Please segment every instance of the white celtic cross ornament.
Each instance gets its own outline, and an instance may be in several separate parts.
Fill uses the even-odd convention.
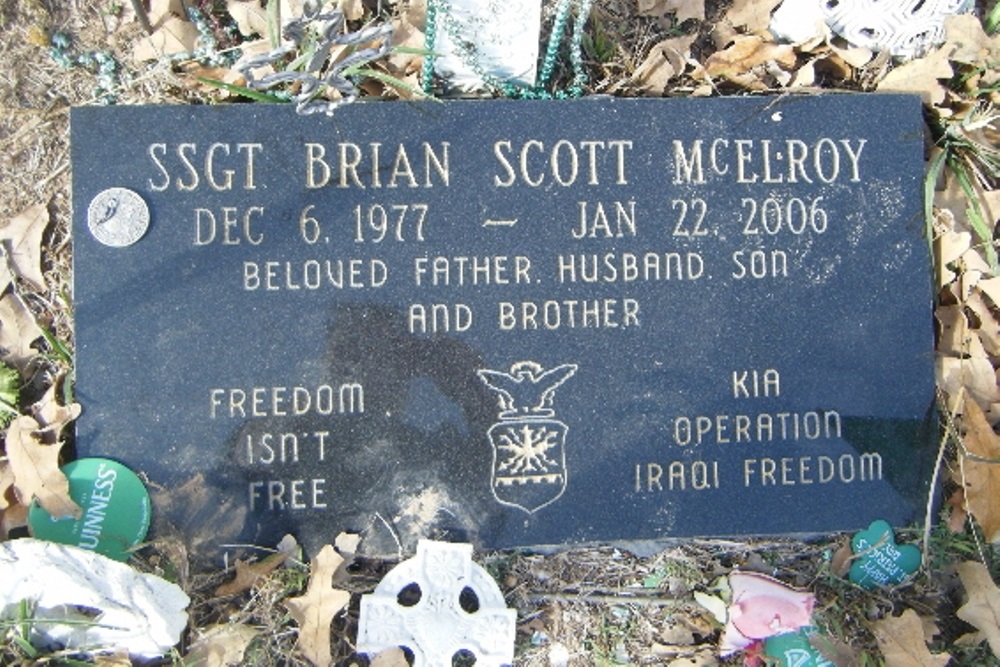
[[[373,654],[396,646],[408,648],[415,655],[414,667],[451,667],[454,657],[465,653],[474,656],[476,667],[499,667],[512,664],[516,626],[516,611],[506,607],[502,593],[494,580],[483,568],[471,561],[472,545],[420,540],[416,556],[399,564],[386,575],[372,594],[363,596],[361,602],[357,648],[360,653]]]

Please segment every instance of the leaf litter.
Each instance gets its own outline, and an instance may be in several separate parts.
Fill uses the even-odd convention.
[[[976,173],[974,160],[963,178],[943,168],[937,178],[932,236],[939,253],[938,370],[945,414],[961,425],[949,431],[953,455],[946,517],[958,533],[935,532],[944,548],[981,556],[993,569],[969,560],[958,564],[960,590],[925,575],[895,591],[862,592],[843,582],[850,555],[842,537],[811,544],[790,541],[694,542],[643,559],[608,547],[551,555],[497,553],[481,555],[520,614],[519,665],[555,664],[556,656],[587,661],[624,659],[643,664],[714,665],[724,624],[694,600],[723,599],[715,584],[736,569],[758,571],[816,594],[815,619],[823,634],[814,640],[838,656],[836,665],[860,664],[881,650],[889,665],[940,665],[960,634],[971,649],[996,651],[996,569],[989,540],[998,534],[994,424],[999,423],[1000,281],[987,251],[1000,208],[997,180]],[[792,45],[776,42],[767,25],[777,1],[600,0],[594,5],[616,43],[609,60],[590,59],[594,92],[634,95],[700,95],[838,87],[850,90],[912,90],[924,96],[929,114],[946,123],[936,143],[964,141],[987,147],[998,145],[996,121],[987,104],[998,104],[998,38],[986,34],[978,17],[949,18],[946,42],[923,58],[900,64],[846,44],[822,30]],[[0,197],[8,224],[0,228],[4,260],[0,266],[0,356],[25,382],[48,349],[42,326],[53,329],[72,350],[68,295],[68,153],[60,128],[65,127],[65,107],[25,108],[20,100],[63,99],[86,104],[92,75],[58,71],[38,45],[13,42],[5,47],[39,66],[38,74],[16,80],[8,93],[18,96],[0,130],[11,178],[0,179]],[[356,560],[360,575],[333,549],[315,557],[304,593],[305,572],[287,556],[248,560],[224,572],[187,574],[187,546],[165,539],[151,546],[142,566],[179,576],[202,595],[200,627],[190,651],[206,646],[206,664],[231,664],[255,646],[291,654],[289,629],[267,615],[287,602],[298,616],[298,649],[313,665],[326,661],[332,635],[338,654],[329,658],[350,664],[349,630],[357,611],[350,595],[371,588],[389,565]],[[197,82],[202,74],[239,84],[239,75],[225,65],[208,70],[188,57],[202,37],[178,0],[154,0],[148,6],[154,34],[141,33],[128,7],[110,16],[93,0],[48,9],[32,0],[0,9],[0,26],[13,22],[27,34],[46,35],[72,15],[84,41],[115,49],[138,75],[120,91],[130,102],[212,102],[237,96]],[[0,539],[23,524],[29,498],[44,496],[56,511],[73,512],[60,493],[61,426],[75,418],[79,407],[57,401],[54,389],[12,420],[0,458]],[[340,2],[352,21],[391,20],[395,28],[394,45],[419,49],[423,34],[422,2]],[[246,51],[271,48],[274,30],[265,5],[256,1],[228,0],[225,14],[242,29]],[[411,87],[418,82],[421,54],[398,51],[372,65]],[[369,95],[408,97],[408,88],[369,79],[361,87]],[[941,638],[929,637],[915,610],[940,614]],[[196,496],[197,479],[188,491],[173,490],[177,506]],[[301,4],[285,1],[277,9],[282,17],[301,12]],[[969,601],[957,610],[948,607],[948,595],[965,593]],[[371,664],[402,664],[399,654],[375,657]],[[220,507],[212,525],[224,525],[228,508]],[[125,664],[111,655],[100,658],[105,664]],[[902,649],[892,643],[899,636],[908,640]]]

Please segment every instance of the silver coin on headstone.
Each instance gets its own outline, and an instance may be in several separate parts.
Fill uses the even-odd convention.
[[[114,247],[125,247],[133,244],[143,236],[148,228],[150,219],[149,210],[145,202],[139,194],[126,188],[113,187],[104,190],[95,196],[88,207],[88,225],[91,232],[97,240],[106,245]]]

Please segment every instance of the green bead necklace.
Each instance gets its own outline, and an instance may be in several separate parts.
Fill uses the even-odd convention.
[[[475,56],[461,46],[464,42],[449,14],[448,0],[427,0],[425,39],[425,48],[429,53],[425,55],[422,70],[422,83],[424,92],[429,95],[433,87],[435,57],[433,52],[438,29],[445,30],[456,48],[458,57],[488,86],[498,91],[505,97],[525,99],[560,99],[581,97],[587,79],[581,56],[581,46],[585,24],[590,12],[593,0],[559,0],[539,76],[535,86],[521,86],[500,80],[485,72]],[[570,59],[574,75],[571,83],[567,89],[550,92],[548,88],[571,9],[575,9],[573,30],[570,39]]]

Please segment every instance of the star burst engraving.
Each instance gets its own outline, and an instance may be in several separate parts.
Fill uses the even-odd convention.
[[[533,427],[527,423],[519,427],[507,427],[506,433],[498,434],[497,450],[507,453],[508,458],[500,464],[497,471],[512,474],[536,472],[548,473],[550,466],[559,467],[558,462],[547,457],[546,452],[559,444],[559,433],[542,426]]]

